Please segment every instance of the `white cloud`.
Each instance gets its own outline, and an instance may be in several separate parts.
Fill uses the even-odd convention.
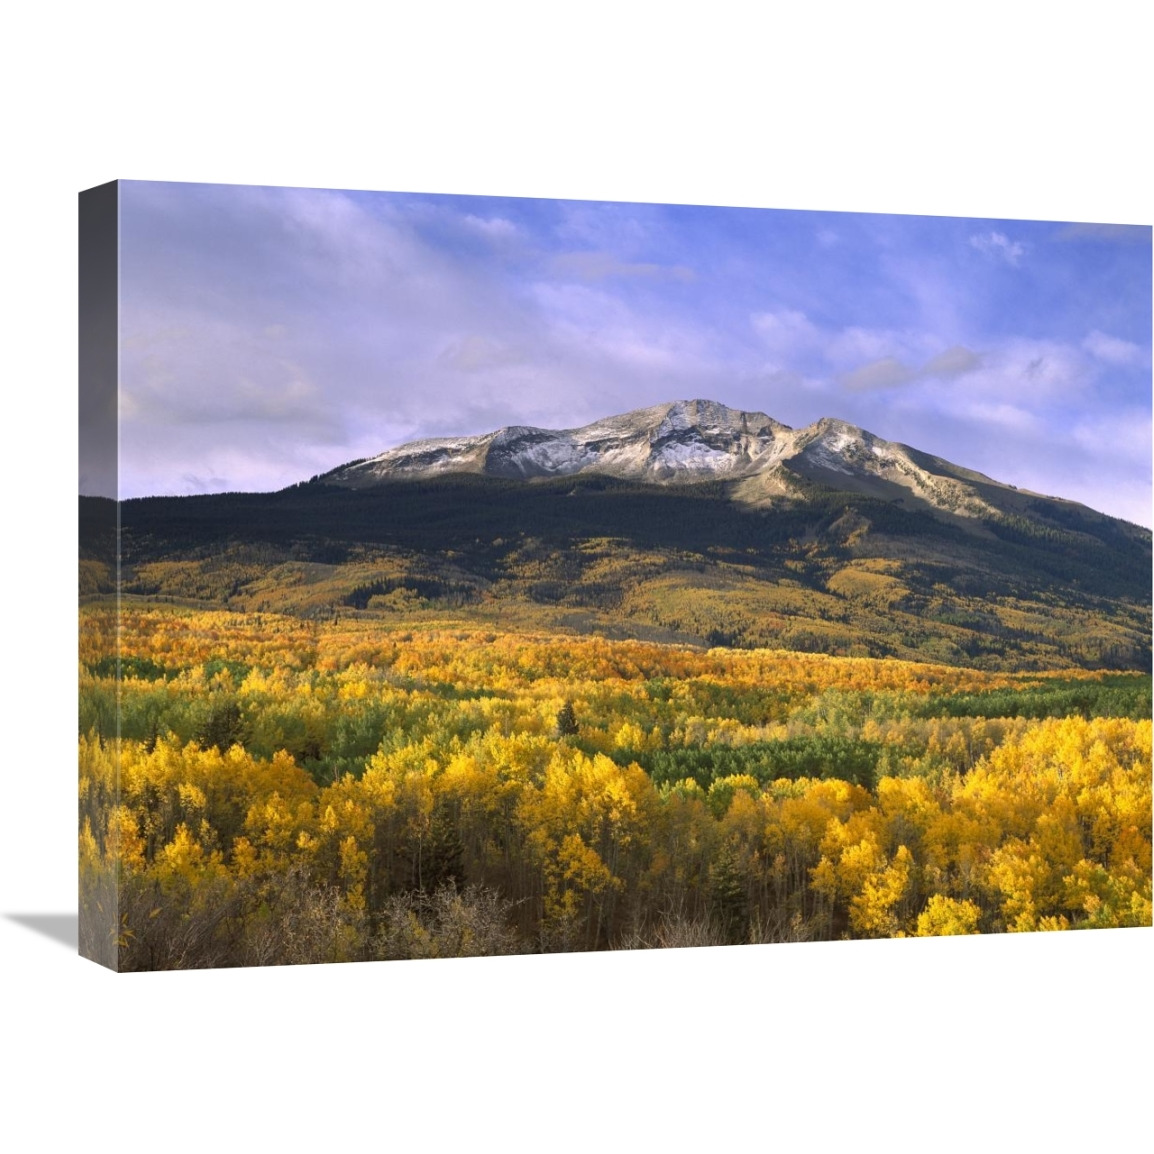
[[[1003,260],[1012,267],[1017,267],[1025,251],[1025,246],[1019,242],[1012,241],[1003,233],[996,231],[972,235],[969,239],[970,245],[991,258]]]
[[[953,346],[932,357],[917,369],[893,356],[883,357],[860,366],[840,375],[839,382],[852,393],[897,388],[935,379],[941,381],[964,377],[979,367],[982,361],[978,354],[962,346]]]
[[[560,202],[561,218],[555,225],[555,235],[566,243],[575,242],[586,248],[623,254],[634,254],[643,251],[660,251],[658,215],[651,206],[590,202]]]
[[[906,365],[921,364],[941,346],[932,335],[925,333],[851,326],[841,330],[827,343],[826,354],[830,362],[846,371],[853,371],[862,366],[886,359],[894,359]]]
[[[1083,393],[1095,378],[1095,369],[1077,347],[1063,342],[1018,339],[985,351],[970,370],[955,374],[950,389],[1032,407],[1061,400],[1070,400]]]
[[[787,309],[774,312],[766,312],[753,315],[751,319],[754,328],[772,356],[780,358],[790,358],[805,354],[820,347],[824,342],[822,331],[810,321],[803,312]]]
[[[516,238],[519,234],[519,229],[515,223],[501,217],[482,218],[472,214],[465,214],[461,219],[463,224],[473,231],[489,239],[502,241]]]
[[[1096,456],[1115,461],[1123,460],[1150,466],[1152,451],[1152,428],[1148,413],[1136,411],[1112,417],[1099,417],[1080,420],[1072,430],[1072,439],[1088,452]]]
[[[504,366],[522,363],[526,360],[523,351],[482,334],[470,333],[451,340],[440,353],[438,360],[444,364],[459,371],[471,373]]]
[[[988,427],[993,426],[1000,430],[1020,434],[1036,434],[1042,431],[1043,425],[1037,415],[1020,406],[1008,403],[981,401],[972,401],[966,398],[955,398],[955,403],[951,406],[955,415]]]
[[[953,346],[931,358],[921,369],[919,376],[949,378],[963,375],[976,369],[981,363],[981,357],[971,350],[962,346]]]
[[[598,281],[617,277],[662,280],[692,281],[695,275],[690,268],[680,265],[665,265],[654,263],[622,261],[609,252],[599,251],[578,251],[557,254],[551,261],[552,271],[563,277],[573,277],[585,281]]]
[[[724,355],[716,343],[716,334],[706,328],[680,322],[630,306],[624,299],[608,290],[575,283],[539,283],[533,287],[532,297],[537,306],[534,321],[536,363],[569,372],[573,381],[584,381],[584,390],[616,390],[626,386],[649,405],[680,396],[714,395],[718,389]],[[615,409],[589,413],[591,418],[602,417]]]
[[[1093,330],[1082,343],[1082,347],[1094,357],[1109,364],[1124,367],[1140,365],[1144,359],[1142,350],[1137,344]]]
[[[752,315],[752,324],[772,358],[771,367],[784,370],[797,370],[803,357],[815,356],[836,370],[835,381],[847,391],[862,392],[903,387],[929,378],[946,379],[961,377],[982,365],[981,355],[959,344],[942,349],[940,340],[928,332],[900,331],[853,326],[836,331],[824,331],[800,311],[784,309]]]

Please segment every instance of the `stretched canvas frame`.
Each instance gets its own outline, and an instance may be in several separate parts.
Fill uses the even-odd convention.
[[[543,256],[525,244],[533,202],[504,216],[483,198],[385,197],[322,190],[234,190],[249,199],[248,216],[180,216],[178,190],[199,187],[130,183],[163,203],[170,232],[138,237],[123,262],[125,184],[115,182],[80,194],[80,953],[115,970],[1150,924],[1149,531],[1070,500],[1054,500],[867,431],[831,412],[799,432],[718,398],[637,395],[645,402],[585,412],[555,441],[507,404],[506,432],[427,422],[445,440],[363,460],[330,430],[322,451],[301,441],[299,472],[264,483],[265,498],[213,493],[235,487],[226,476],[175,472],[187,496],[139,488],[162,474],[167,449],[139,432],[208,427],[214,398],[231,400],[220,421],[315,428],[321,387],[292,358],[356,372],[364,367],[308,348],[308,340],[271,314],[243,349],[226,323],[235,285],[212,280],[242,237],[228,231],[288,207],[279,241],[302,278],[335,253],[343,260],[338,281],[379,283],[395,267],[419,295],[421,258],[457,263],[451,287],[503,287],[485,279],[494,251],[515,278],[519,261],[537,261],[543,283],[516,300],[532,316],[549,305],[570,348],[582,348],[536,396],[603,359],[651,381],[656,364],[710,359],[692,340],[633,333],[628,323],[657,299],[681,316],[702,275],[673,253],[664,261],[636,255],[639,213],[662,206],[585,206],[617,213],[599,248],[584,238]],[[1148,320],[1118,332],[1088,328],[1077,343],[1011,336],[993,351],[848,323],[827,331],[787,291],[750,315],[746,340],[759,339],[759,389],[783,395],[899,396],[961,383],[983,389],[990,422],[1041,420],[1085,374],[1120,381],[1106,416],[1138,411],[1127,384],[1150,365]],[[471,329],[402,334],[419,345],[432,374],[478,376],[523,400],[534,359],[471,300]],[[315,346],[358,340],[381,355],[380,412],[421,394],[422,381],[390,375],[394,363],[318,296]],[[1001,221],[961,224],[959,259],[1015,270],[1040,241],[1017,240]],[[626,411],[653,453],[641,474],[617,460],[586,469],[601,448],[599,419]],[[373,234],[359,197],[419,216],[428,245],[417,257]],[[1052,245],[1149,248],[1149,229],[1048,225]],[[823,339],[840,341],[845,359],[827,382],[803,376]],[[845,214],[809,214],[814,253],[834,251]],[[204,329],[172,335],[146,308],[164,312],[166,290]],[[677,475],[714,465],[719,437],[739,446],[743,473]],[[746,220],[752,210],[669,209],[674,224]],[[786,474],[750,466],[752,444],[794,454]],[[996,389],[1024,381],[1047,402],[1039,409]],[[191,365],[227,383],[182,374],[174,349],[197,346]],[[1128,282],[1140,314],[1150,272]],[[897,235],[920,218],[876,218]],[[577,205],[567,237],[589,235]],[[429,385],[430,408],[457,395]]]

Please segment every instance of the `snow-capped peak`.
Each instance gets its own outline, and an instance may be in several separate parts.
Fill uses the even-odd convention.
[[[834,418],[823,418],[797,431],[760,412],[739,411],[709,399],[675,401],[604,418],[582,427],[556,430],[514,424],[480,436],[424,439],[403,444],[364,461],[338,468],[322,478],[324,483],[359,488],[395,481],[462,472],[527,480],[596,473],[647,483],[685,483],[717,479],[738,482],[733,494],[740,500],[759,505],[795,492],[799,477],[932,507],[964,516],[982,516],[991,509],[973,486],[974,475]]]

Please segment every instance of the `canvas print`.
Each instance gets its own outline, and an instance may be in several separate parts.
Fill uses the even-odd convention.
[[[79,860],[81,953],[117,970],[145,970],[1151,926],[1151,229],[1147,226],[121,181],[80,194]]]

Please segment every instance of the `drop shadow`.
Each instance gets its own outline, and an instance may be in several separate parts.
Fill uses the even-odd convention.
[[[35,913],[19,914],[9,913],[4,915],[8,920],[26,927],[50,939],[68,947],[75,952],[78,947],[78,915],[74,913]]]

